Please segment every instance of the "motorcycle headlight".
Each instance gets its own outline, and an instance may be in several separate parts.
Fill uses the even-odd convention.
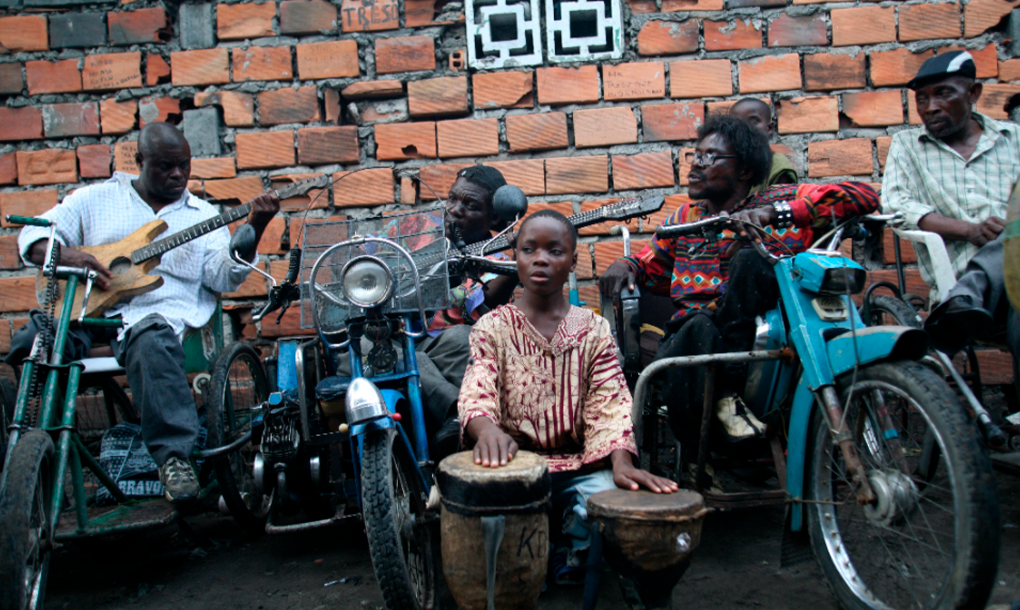
[[[392,294],[394,282],[389,268],[380,260],[372,256],[363,255],[352,259],[346,263],[341,272],[341,284],[345,296],[352,304],[364,308],[374,307],[388,300]]]

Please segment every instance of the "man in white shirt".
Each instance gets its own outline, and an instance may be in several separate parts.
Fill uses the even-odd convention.
[[[228,250],[230,235],[224,226],[163,254],[160,264],[149,273],[163,276],[163,286],[116,305],[103,315],[122,318],[124,326],[116,336],[90,329],[74,332],[75,358],[84,357],[94,340],[110,340],[116,358],[124,366],[136,405],[140,408],[143,440],[158,465],[167,500],[177,504],[196,499],[201,489],[188,460],[200,432],[197,411],[184,370],[184,352],[180,341],[187,327],[202,327],[214,313],[218,293],[236,290],[250,270],[230,260]],[[113,273],[91,255],[74,248],[115,243],[156,218],[168,223],[167,236],[219,215],[212,206],[187,191],[191,155],[189,145],[180,131],[167,123],[153,123],[140,131],[136,161],[140,171],[139,177],[118,173],[107,182],[78,189],[42,217],[56,221],[61,265],[90,268],[98,273],[97,288],[106,289]],[[43,265],[49,229],[25,226],[19,237],[19,249],[26,262]],[[280,207],[276,195],[264,194],[253,199],[248,222],[255,230],[257,241]],[[30,345],[37,330],[36,316],[14,335],[12,347]],[[12,349],[8,362],[21,362],[24,350]]]

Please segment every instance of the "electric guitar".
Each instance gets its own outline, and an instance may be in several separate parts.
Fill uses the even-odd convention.
[[[163,284],[163,277],[148,273],[160,263],[162,254],[247,216],[251,211],[251,203],[246,203],[221,214],[159,240],[152,241],[166,230],[168,225],[162,220],[151,221],[120,241],[106,245],[76,247],[75,249],[91,254],[113,274],[108,288],[102,291],[93,285],[87,305],[85,317],[96,317],[122,300],[157,289]],[[330,178],[327,174],[285,186],[275,192],[281,200],[305,194],[312,189],[328,187]],[[37,300],[43,305],[49,279],[40,271],[36,279]],[[85,286],[80,283],[74,297],[74,313],[80,312],[85,293]],[[65,295],[60,291],[55,311],[60,311]]]

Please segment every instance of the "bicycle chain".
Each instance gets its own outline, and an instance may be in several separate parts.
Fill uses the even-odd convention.
[[[45,308],[41,317],[41,323],[30,357],[34,363],[29,380],[29,401],[26,409],[25,420],[27,427],[36,427],[38,418],[41,408],[42,383],[38,374],[40,368],[48,364],[51,360],[50,355],[54,341],[54,316],[59,287],[55,273],[48,278],[46,288],[44,292]],[[54,240],[51,257],[47,263],[54,271],[60,259],[60,243]]]

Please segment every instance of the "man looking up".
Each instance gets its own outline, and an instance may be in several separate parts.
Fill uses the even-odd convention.
[[[111,307],[104,315],[123,319],[123,328],[118,332],[92,328],[74,331],[69,358],[84,358],[94,342],[109,341],[117,359],[124,368],[136,404],[140,408],[143,441],[157,464],[167,500],[178,504],[195,499],[201,490],[189,460],[199,432],[198,412],[184,371],[184,354],[181,340],[186,329],[204,326],[215,311],[217,293],[237,290],[250,270],[230,260],[228,250],[230,234],[225,226],[162,254],[161,262],[149,273],[163,276],[163,286]],[[210,204],[187,191],[191,156],[189,144],[179,130],[166,123],[152,123],[141,130],[135,159],[140,172],[138,177],[118,172],[108,181],[77,190],[41,217],[56,222],[56,238],[61,244],[60,265],[90,268],[98,273],[97,288],[108,289],[112,273],[95,258],[75,247],[111,244],[121,240],[144,225],[157,219],[167,222],[167,236],[219,215]],[[25,262],[39,266],[43,265],[49,229],[27,225],[18,236],[19,250]],[[253,199],[249,221],[259,238],[280,207],[276,195],[263,194]],[[7,362],[18,365],[27,355],[39,327],[36,312],[29,323],[15,333]]]
[[[770,105],[757,98],[743,98],[731,106],[728,114],[744,120],[754,127],[763,131],[769,140],[774,136],[774,119]],[[797,173],[789,159],[784,154],[771,152],[771,165],[767,176],[763,181],[752,188],[751,192],[757,192],[774,185],[796,183],[798,179]]]

